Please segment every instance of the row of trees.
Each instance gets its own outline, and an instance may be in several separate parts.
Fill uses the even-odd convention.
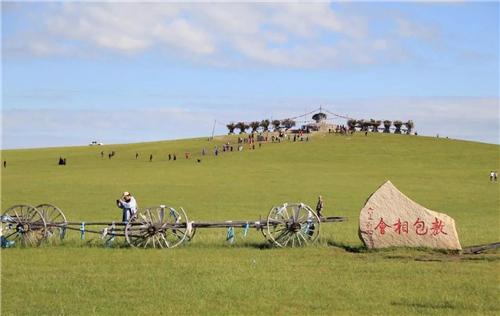
[[[251,133],[254,133],[260,130],[260,131],[265,132],[269,131],[271,126],[276,132],[282,129],[288,130],[296,125],[295,121],[291,119],[277,120],[273,120],[265,119],[261,121],[253,121],[248,123],[246,122],[232,122],[226,125],[230,134],[234,134],[236,129],[239,130],[240,134],[246,133],[247,130],[251,129]]]
[[[356,128],[362,131],[368,131],[377,132],[381,130],[385,133],[390,133],[392,125],[394,128],[394,134],[402,134],[402,127],[405,126],[406,128],[405,130],[408,135],[413,131],[414,127],[414,123],[410,120],[406,122],[403,122],[399,120],[392,121],[388,120],[373,120],[375,119],[365,120],[361,119],[362,120],[348,119],[347,124],[350,130],[356,130]],[[383,128],[379,127],[383,124]]]

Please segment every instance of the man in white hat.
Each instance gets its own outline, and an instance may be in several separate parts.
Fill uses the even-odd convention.
[[[128,192],[123,192],[122,197],[121,199],[117,200],[116,201],[118,207],[122,209],[123,213],[122,214],[122,221],[124,222],[128,222],[132,216],[136,214],[137,210],[137,203],[134,197]]]

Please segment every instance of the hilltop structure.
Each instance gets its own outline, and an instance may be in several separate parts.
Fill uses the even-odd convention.
[[[330,130],[334,130],[338,126],[335,124],[331,123],[327,121],[327,116],[325,113],[321,112],[321,108],[320,107],[320,111],[312,116],[313,122],[303,125],[301,129],[303,130],[312,131],[327,132]]]

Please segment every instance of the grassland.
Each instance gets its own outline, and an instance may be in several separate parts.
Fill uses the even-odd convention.
[[[347,137],[328,134],[317,134],[308,142],[265,143],[261,148],[212,156],[212,147],[235,138],[200,139],[95,147],[76,147],[2,151],[2,159],[7,160],[9,166],[2,171],[2,209],[17,203],[39,204],[46,201],[58,205],[71,221],[120,220],[120,212],[113,203],[122,190],[132,191],[141,206],[165,204],[184,207],[191,219],[200,220],[255,219],[265,217],[270,207],[288,201],[300,201],[313,205],[319,193],[325,197],[326,215],[348,215],[350,222],[322,226],[322,239],[318,245],[305,249],[268,249],[260,233],[252,230],[246,239],[239,230],[234,246],[225,243],[225,230],[199,230],[193,243],[171,250],[139,250],[120,247],[119,242],[111,249],[103,247],[99,237],[88,236],[83,243],[75,233],[62,245],[28,249],[2,249],[2,314],[80,315],[139,314],[402,314],[498,314],[499,253],[470,256],[445,254],[426,250],[396,249],[380,251],[365,251],[357,235],[357,217],[366,199],[383,181],[390,180],[405,194],[428,208],[446,213],[455,218],[462,246],[499,241],[499,184],[488,183],[488,172],[500,168],[500,147],[496,145],[403,135],[356,135]],[[110,160],[99,153],[113,150],[118,154]],[[66,157],[69,165],[57,166],[58,156]],[[178,161],[167,161],[167,153],[177,153]],[[197,164],[203,147],[210,153]],[[187,150],[193,157],[187,161],[183,156]]]

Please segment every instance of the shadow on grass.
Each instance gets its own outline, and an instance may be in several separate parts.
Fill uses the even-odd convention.
[[[373,251],[368,249],[363,245],[358,245],[354,246],[345,244],[340,242],[330,241],[328,241],[327,244],[328,246],[333,247],[340,248],[346,251],[346,252],[355,253],[365,253]]]
[[[405,300],[403,300],[399,302],[392,301],[390,305],[397,306],[412,307],[416,308],[437,309],[454,309],[456,308],[454,304],[450,302],[447,301],[443,302],[427,302],[429,303],[421,302],[413,302]]]

